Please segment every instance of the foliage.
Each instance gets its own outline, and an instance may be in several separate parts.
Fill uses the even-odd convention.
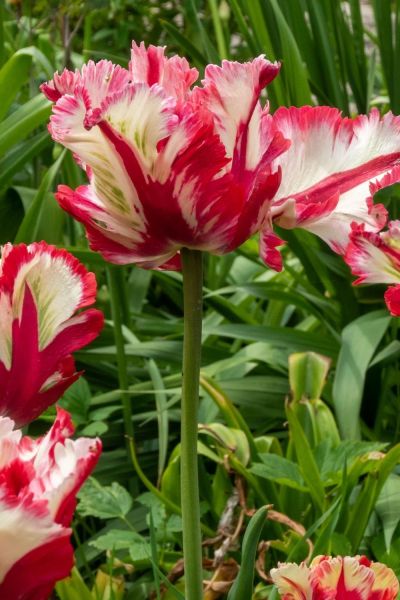
[[[83,177],[70,156],[53,146],[45,128],[50,105],[38,92],[38,85],[66,65],[80,66],[84,59],[106,57],[118,62],[130,39],[168,45],[202,69],[207,62],[228,58],[244,60],[260,53],[283,62],[282,76],[271,85],[270,106],[312,103],[336,105],[349,115],[375,106],[400,112],[400,94],[396,69],[399,62],[399,2],[312,0],[191,0],[164,3],[121,1],[9,3],[2,11],[0,67],[0,242],[44,240],[66,247],[96,272],[99,283],[98,303],[108,321],[101,338],[76,356],[86,375],[65,393],[62,403],[72,414],[80,435],[102,435],[105,449],[93,480],[83,489],[74,528],[77,568],[70,580],[57,585],[60,600],[79,598],[182,598],[181,527],[178,483],[180,452],[178,441],[182,337],[182,279],[179,273],[140,270],[135,267],[110,268],[89,249],[80,226],[63,214],[51,195],[58,181],[76,187]],[[232,255],[206,258],[199,453],[205,546],[204,579],[209,582],[205,598],[239,598],[237,589],[250,589],[253,583],[241,571],[235,587],[230,588],[241,563],[241,543],[246,525],[250,522],[242,553],[254,555],[260,533],[254,599],[273,598],[266,573],[279,560],[300,560],[319,553],[348,554],[362,551],[400,571],[399,520],[400,405],[398,364],[400,353],[397,323],[382,310],[382,291],[377,287],[353,289],[347,266],[321,242],[305,232],[279,232],[291,245],[284,251],[285,269],[281,274],[266,270],[259,259],[252,239]],[[117,359],[116,320],[121,320],[129,389],[124,388]],[[131,403],[134,416],[134,440],[125,438],[121,400]],[[396,218],[399,191],[395,185],[380,198]],[[43,428],[40,421],[31,426],[34,434]],[[264,517],[261,507],[273,505]]]

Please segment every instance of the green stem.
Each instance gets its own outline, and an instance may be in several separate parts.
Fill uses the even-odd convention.
[[[184,305],[184,333],[183,356],[182,398],[181,421],[181,496],[183,531],[183,545],[185,576],[186,600],[203,600],[201,529],[198,471],[197,441],[198,427],[198,407],[201,352],[202,312],[202,289],[203,277],[201,252],[184,248],[181,252],[183,279]]]
[[[114,327],[114,333],[117,355],[118,376],[120,389],[124,391],[128,391],[129,387],[127,368],[127,364],[125,352],[125,345],[122,329],[120,286],[118,268],[113,266],[108,266],[108,278],[111,300],[111,308]],[[131,405],[131,396],[127,393],[121,395],[124,425],[126,435],[132,438],[134,433],[133,429]]]

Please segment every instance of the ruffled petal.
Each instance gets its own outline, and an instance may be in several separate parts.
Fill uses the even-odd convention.
[[[381,563],[371,563],[370,567],[376,577],[368,600],[394,600],[397,598],[399,590],[399,582],[392,569]]]
[[[382,206],[373,206],[371,198],[377,190],[400,179],[400,170],[396,167],[400,159],[400,118],[389,113],[381,118],[377,110],[372,110],[369,116],[361,116],[354,119],[342,118],[338,110],[327,107],[279,108],[274,117],[275,125],[292,143],[290,149],[278,158],[277,163],[282,167],[282,182],[273,203],[272,216],[279,225],[286,228],[303,227],[320,236],[337,252],[342,252],[346,249],[351,222],[365,223],[366,229],[377,232],[386,222],[386,212]]]
[[[292,563],[278,564],[278,568],[271,570],[270,575],[279,592],[281,595],[282,600],[311,600],[313,599],[311,587],[309,580],[310,571],[306,564],[302,563],[299,565]]]
[[[280,69],[280,64],[268,62],[262,55],[250,62],[242,63],[223,60],[221,66],[211,65],[206,66],[203,88],[196,88],[193,95],[193,101],[196,106],[203,109],[214,122],[217,131],[225,146],[227,154],[233,159],[233,168],[241,171],[245,169],[252,170],[262,156],[262,142],[259,131],[261,116],[261,110],[258,104],[261,90],[276,77]]]
[[[198,71],[194,68],[190,68],[189,64],[185,58],[177,56],[170,58],[165,57],[165,47],[158,47],[151,45],[146,49],[144,42],[139,45],[132,41],[131,59],[129,68],[133,83],[145,83],[149,85],[158,84],[162,86],[168,96],[173,96],[180,104],[187,98],[191,85],[198,79]]]
[[[52,80],[41,85],[40,89],[49,100],[56,102],[64,95],[73,95],[75,91],[79,86],[85,89],[89,108],[93,109],[98,108],[107,97],[119,91],[129,83],[131,78],[129,71],[106,60],[102,60],[98,62],[90,61],[82,67],[81,71],[70,71],[66,69],[60,75],[56,72]]]
[[[101,451],[101,441],[82,438],[73,441],[69,438],[74,433],[70,415],[60,409],[53,427],[44,437],[37,440],[21,436],[21,432],[14,429],[14,423],[9,419],[0,416],[0,447],[4,449],[6,440],[13,451],[0,468],[0,597],[5,598],[17,598],[21,600],[42,600],[50,595],[57,581],[68,576],[73,565],[73,551],[70,541],[71,531],[69,527],[75,503],[76,493],[95,466]]]
[[[67,252],[41,242],[27,246],[23,244],[16,246],[6,245],[2,254],[0,277],[0,305],[7,305],[7,311],[1,315],[0,323],[4,336],[0,346],[0,414],[10,416],[19,424],[31,421],[47,408],[77,378],[71,353],[92,341],[99,333],[103,324],[103,317],[100,312],[93,309],[74,316],[77,310],[95,302],[96,282],[93,274],[88,272],[80,262]]]
[[[313,600],[327,600],[339,598],[342,600],[369,600],[371,590],[375,579],[374,574],[370,568],[362,563],[358,557],[337,557],[335,558],[327,558],[315,565],[312,565],[310,579],[313,591]]]
[[[400,283],[400,221],[393,221],[389,223],[389,230],[385,233],[378,234],[366,231],[364,225],[353,224],[348,247],[344,258],[351,268],[353,274],[359,276],[354,284],[369,283]]]

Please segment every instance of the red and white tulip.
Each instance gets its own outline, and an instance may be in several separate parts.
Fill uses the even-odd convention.
[[[381,563],[372,562],[364,556],[348,557],[335,557],[319,556],[314,559],[309,567],[304,563],[299,565],[292,563],[280,564],[278,568],[271,570],[271,576],[283,600],[396,600],[399,589],[399,583],[393,571]]]
[[[22,436],[21,431],[14,429],[13,420],[0,416],[0,598],[12,600],[46,600],[50,595],[57,581],[68,576],[73,565],[73,549],[70,542],[72,514],[75,508],[77,492],[93,469],[101,452],[101,442],[97,439],[82,438],[71,440],[73,428],[69,414],[58,408],[57,419],[47,435],[36,440]]]
[[[15,246],[7,244],[3,247],[0,263],[0,415],[10,417],[20,426],[33,420],[60,397],[65,390],[78,376],[71,353],[91,342],[98,334],[103,324],[103,315],[99,310],[91,309],[77,313],[77,310],[94,303],[96,292],[96,281],[93,273],[88,272],[80,262],[67,252],[41,242],[26,246],[22,244]]]
[[[354,283],[357,285],[364,283],[377,284],[375,283],[393,284],[385,291],[385,301],[392,315],[400,317],[400,221],[391,221],[388,225],[388,230],[378,233],[366,231],[364,225],[353,224],[350,240],[344,259],[351,268],[353,274],[359,277]]]
[[[128,71],[107,61],[90,62],[79,71],[65,71],[41,87],[44,94],[55,103],[49,128],[54,140],[69,148],[88,176],[89,184],[73,190],[64,185],[58,187],[57,199],[61,206],[84,224],[92,248],[114,263],[134,263],[147,268],[179,268],[179,251],[183,246],[222,255],[238,246],[259,229],[266,216],[270,199],[274,196],[280,181],[279,165],[272,167],[273,162],[290,144],[276,128],[267,108],[262,109],[259,99],[263,89],[278,73],[280,67],[261,56],[249,63],[223,62],[221,67],[209,65],[201,86],[190,89],[199,74],[181,57],[165,58],[164,48],[134,44]]]
[[[334,251],[343,254],[347,246],[352,221],[364,225],[366,231],[379,231],[386,223],[387,213],[383,205],[373,203],[373,196],[380,189],[400,180],[400,170],[397,166],[400,162],[400,118],[389,113],[381,117],[376,109],[372,110],[369,116],[359,116],[353,119],[343,118],[337,109],[328,107],[279,108],[273,116],[275,126],[291,143],[289,150],[278,157],[274,163],[282,170],[282,181],[271,206],[270,218],[265,221],[262,243],[266,262],[279,270],[282,266],[279,254],[275,247],[281,242],[272,229],[273,223],[288,229],[299,227],[306,229],[324,239]]]

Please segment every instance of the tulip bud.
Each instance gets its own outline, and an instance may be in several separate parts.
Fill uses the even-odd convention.
[[[125,589],[124,580],[122,576],[115,577],[108,574],[99,569],[96,576],[94,589],[93,591],[97,600],[123,600]]]

